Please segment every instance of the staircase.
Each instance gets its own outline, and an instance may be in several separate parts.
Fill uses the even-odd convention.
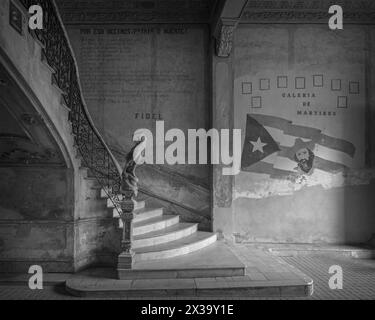
[[[133,235],[132,248],[135,253],[135,257],[136,261],[154,260],[159,259],[170,258],[194,252],[213,244],[217,239],[216,233],[197,231],[198,223],[181,223],[179,215],[163,215],[163,208],[158,208],[146,207],[145,201],[141,201],[136,203],[133,222]],[[118,212],[114,207],[113,202],[107,198],[107,193],[102,190],[101,197],[107,200],[107,206],[112,212],[114,218],[118,219],[118,223],[120,230],[123,226]],[[120,201],[123,195],[118,195]]]
[[[85,198],[83,210],[91,213],[90,218],[99,216],[100,211],[110,210],[110,216],[117,220],[119,235],[123,226],[119,215],[122,198],[121,189],[121,167],[93,123],[81,92],[78,68],[63,25],[54,2],[49,0],[39,0],[46,14],[44,27],[43,31],[30,31],[31,39],[35,40],[36,48],[40,54],[43,63],[46,67],[46,78],[52,80],[51,87],[59,98],[56,103],[56,109],[63,107],[64,115],[56,117],[56,122],[60,121],[64,130],[65,143],[69,149],[69,154],[74,155],[74,170],[78,172],[81,178],[93,181],[83,184],[82,190],[77,190]],[[198,223],[190,223],[180,222],[179,215],[164,214],[163,208],[148,207],[144,201],[136,202],[132,224],[131,248],[134,253],[133,265],[131,269],[119,269],[119,279],[138,278],[184,278],[218,276],[244,276],[244,266],[224,244],[218,241],[215,233],[198,231]],[[85,190],[92,184],[96,184],[91,189],[97,189],[99,184],[100,196],[92,196],[92,190]],[[19,0],[25,10],[33,4],[32,0]],[[95,256],[95,248],[82,247],[82,250],[91,250]],[[87,217],[80,214],[78,219]],[[76,269],[80,269],[82,265],[77,265]]]
[[[244,276],[244,266],[222,241],[217,241],[217,233],[198,231],[198,223],[189,223],[181,222],[178,215],[163,214],[163,208],[147,207],[145,201],[140,201],[135,203],[134,218],[132,223],[133,229],[132,249],[135,254],[133,268],[119,270],[120,279],[153,278],[194,278],[214,276]],[[123,227],[118,213],[111,200],[107,198],[108,191],[101,190],[101,199],[107,199],[107,206],[114,218],[118,220],[119,230]],[[122,195],[118,195],[118,199],[122,200]]]

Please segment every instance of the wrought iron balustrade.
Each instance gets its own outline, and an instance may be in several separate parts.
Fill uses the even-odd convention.
[[[84,164],[96,178],[111,200],[120,214],[121,212],[121,207],[118,195],[120,194],[121,180],[121,168],[96,128],[89,114],[83,98],[79,77],[78,67],[64,27],[55,4],[53,0],[19,0],[26,9],[33,5],[40,5],[43,9],[43,30],[30,30],[31,33],[43,47],[42,51],[43,57],[53,70],[52,81],[62,92],[63,102],[69,110],[69,121],[71,122],[75,143],[79,151]]]

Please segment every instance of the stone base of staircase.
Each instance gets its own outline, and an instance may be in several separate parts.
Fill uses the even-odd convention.
[[[92,269],[75,275],[66,280],[65,287],[67,292],[75,296],[103,298],[113,297],[118,298],[156,297],[161,298],[182,297],[186,299],[198,299],[202,297],[236,297],[244,299],[255,297],[303,297],[310,296],[313,291],[313,281],[308,277],[293,267],[281,262],[277,258],[259,250],[247,250],[247,248],[233,248],[224,243],[219,241],[206,248],[183,256],[160,260],[138,261],[135,265],[133,270],[123,270],[123,280],[118,280],[116,270],[112,269],[104,271],[100,269]]]
[[[242,276],[238,277],[227,277],[184,279],[149,279],[127,280],[95,279],[86,280],[84,282],[80,279],[71,279],[66,282],[66,290],[74,296],[104,298],[112,297],[116,298],[131,297],[157,297],[162,299],[164,297],[179,296],[187,299],[205,297],[239,297],[243,298],[262,297],[272,297],[276,298],[287,297],[303,297],[312,295],[312,282],[308,283],[302,280],[287,280],[259,281],[253,281],[247,276]]]
[[[123,254],[119,256],[117,270],[110,269],[110,274],[100,274],[95,270],[77,274],[66,280],[65,287],[70,294],[77,296],[100,297],[168,297],[172,296],[199,297],[207,296],[214,297],[220,296],[257,297],[275,297],[306,296],[311,294],[313,286],[312,280],[299,272],[285,265],[261,251],[249,251],[246,247],[230,246],[222,241],[217,241],[216,233],[198,231],[198,224],[181,222],[178,215],[167,215],[163,213],[163,208],[155,208],[146,206],[145,201],[137,202],[132,223],[133,236],[132,243],[133,254],[132,259]],[[117,209],[113,208],[113,204],[107,198],[107,206],[112,212],[114,218],[119,220],[119,228],[123,227]],[[107,193],[101,190],[101,197],[105,198]],[[128,268],[131,261],[132,269]]]

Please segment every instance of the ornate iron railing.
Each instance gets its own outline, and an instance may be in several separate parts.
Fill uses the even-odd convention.
[[[77,63],[74,56],[67,34],[62,22],[56,6],[53,0],[20,0],[27,10],[31,5],[40,5],[43,9],[43,29],[30,31],[31,33],[43,47],[42,52],[43,58],[53,70],[52,81],[62,92],[63,102],[70,111],[69,117],[72,127],[75,143],[79,151],[84,164],[90,171],[98,181],[113,203],[118,212],[121,213],[121,208],[118,196],[120,194],[121,178],[121,169],[118,163],[94,125],[83,98],[78,71]]]

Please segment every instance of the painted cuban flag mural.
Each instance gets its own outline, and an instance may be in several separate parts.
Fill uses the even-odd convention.
[[[303,174],[311,175],[316,171],[322,174],[329,173],[335,174],[346,170],[352,166],[353,157],[355,153],[355,147],[351,142],[323,134],[321,130],[304,126],[296,125],[291,121],[281,118],[273,116],[257,114],[247,114],[246,129],[241,162],[241,167],[242,171],[255,172],[269,175],[270,178],[291,179],[296,178]]]

